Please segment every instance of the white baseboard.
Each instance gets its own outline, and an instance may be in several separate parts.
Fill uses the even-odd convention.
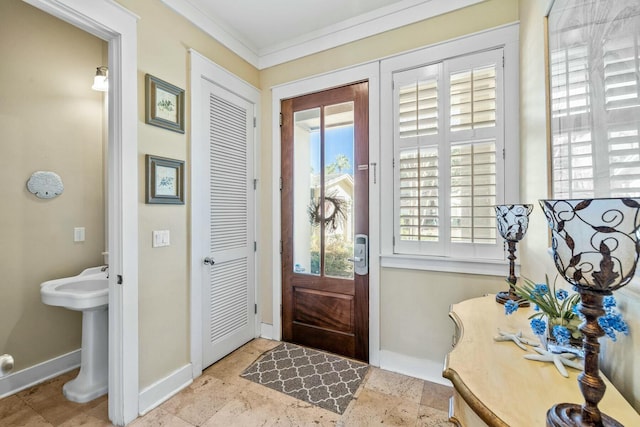
[[[187,364],[147,387],[140,392],[139,397],[139,412],[140,416],[144,415],[161,404],[193,382],[192,375],[192,369],[191,364]]]
[[[81,354],[81,350],[79,349],[68,353],[13,373],[0,378],[0,399],[60,375],[76,368],[80,366]]]
[[[261,327],[260,336],[262,338],[269,339],[273,339],[273,325],[264,323],[261,323]]]
[[[443,368],[443,362],[438,362],[426,359],[417,358],[396,353],[386,350],[380,350],[380,368],[390,371],[418,378],[443,385],[452,386],[451,382],[442,376]]]

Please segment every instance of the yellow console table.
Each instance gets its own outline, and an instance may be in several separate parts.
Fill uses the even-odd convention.
[[[450,420],[459,426],[468,427],[484,426],[533,427],[542,427],[546,425],[546,411],[555,404],[565,402],[582,404],[584,400],[578,386],[577,376],[581,372],[568,367],[569,379],[560,375],[553,363],[545,363],[523,359],[528,352],[519,348],[512,342],[494,342],[493,337],[498,334],[498,330],[516,332],[520,329],[526,337],[534,338],[529,325],[528,316],[533,313],[530,308],[521,309],[509,316],[504,315],[504,306],[496,303],[494,294],[484,297],[467,300],[452,306],[450,315],[456,326],[455,346],[446,358],[443,376],[454,384],[454,394],[450,403]],[[607,387],[604,397],[599,405],[600,410],[628,427],[640,426],[640,416],[603,375]]]

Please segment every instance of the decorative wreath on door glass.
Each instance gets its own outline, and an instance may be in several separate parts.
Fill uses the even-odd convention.
[[[324,218],[322,218],[322,213],[320,199],[312,200],[308,208],[309,219],[312,225],[316,226],[323,222],[324,226],[332,230],[336,230],[338,226],[341,222],[346,221],[347,216],[346,211],[348,205],[347,201],[333,194],[324,196]]]

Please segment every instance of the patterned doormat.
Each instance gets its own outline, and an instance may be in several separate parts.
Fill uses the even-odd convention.
[[[307,402],[340,414],[344,412],[367,372],[368,365],[338,356],[302,347],[289,343],[282,343],[262,356],[241,374],[241,377]]]

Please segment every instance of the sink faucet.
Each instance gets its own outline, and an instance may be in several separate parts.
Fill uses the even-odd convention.
[[[110,266],[106,265],[101,268],[102,273],[103,272],[107,272],[107,278],[109,278],[109,274],[108,271],[109,267]]]

